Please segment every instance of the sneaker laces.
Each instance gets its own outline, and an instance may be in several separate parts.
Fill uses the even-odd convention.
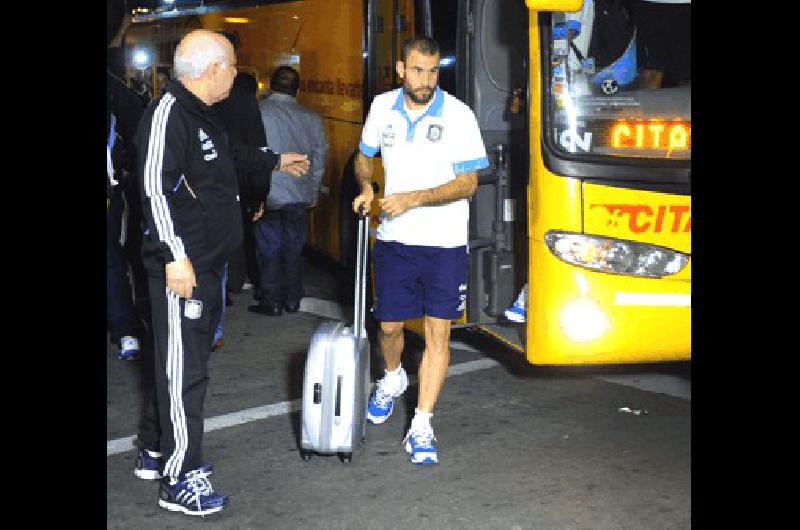
[[[393,393],[386,392],[385,388],[387,385],[384,378],[379,380],[374,397],[374,402],[379,408],[384,408],[392,401],[394,397]]]
[[[435,437],[432,429],[425,429],[427,430],[415,431],[409,430],[407,437],[408,439],[413,434],[415,445],[419,448],[432,448],[432,443],[435,439]]]
[[[198,511],[201,511],[201,496],[208,496],[213,493],[213,489],[207,477],[210,475],[210,472],[202,470],[194,470],[186,474],[186,481],[187,487],[194,495]]]

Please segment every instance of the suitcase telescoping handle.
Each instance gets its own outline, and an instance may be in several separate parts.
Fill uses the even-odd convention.
[[[357,345],[360,344],[360,339],[365,336],[365,332],[366,290],[367,264],[369,237],[368,239],[369,220],[369,216],[363,214],[363,204],[359,208],[359,215],[357,245],[356,270],[354,301],[354,311],[353,332],[355,336]]]

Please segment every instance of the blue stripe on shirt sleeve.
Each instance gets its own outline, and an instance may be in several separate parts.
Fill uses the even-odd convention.
[[[377,147],[371,147],[366,145],[363,141],[359,143],[359,149],[361,153],[370,158],[375,156],[380,149]]]
[[[489,163],[487,157],[482,157],[477,159],[467,161],[459,162],[453,164],[454,173],[457,175],[462,173],[476,171],[489,167]]]

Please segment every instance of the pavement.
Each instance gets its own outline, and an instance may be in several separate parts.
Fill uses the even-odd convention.
[[[233,295],[234,305],[227,308],[223,347],[211,355],[204,444],[204,459],[216,467],[211,479],[215,489],[231,497],[228,509],[203,518],[169,512],[157,506],[157,483],[137,479],[133,474],[135,454],[129,442],[135,434],[140,404],[139,363],[118,361],[114,344],[107,347],[107,528],[286,528],[503,528],[508,529],[593,528],[689,528],[691,524],[691,375],[689,363],[604,367],[542,368],[529,366],[520,355],[478,334],[463,330],[453,331],[450,370],[432,421],[440,447],[440,465],[421,467],[411,465],[401,443],[415,405],[417,386],[413,383],[397,403],[392,417],[382,426],[367,425],[367,442],[348,465],[333,456],[315,456],[304,462],[298,452],[302,374],[310,335],[321,322],[350,313],[335,303],[336,278],[321,265],[307,262],[305,312],[268,318],[245,311],[252,298],[248,291]],[[413,376],[424,344],[408,334],[403,364]],[[373,379],[383,372],[374,342],[371,361]]]

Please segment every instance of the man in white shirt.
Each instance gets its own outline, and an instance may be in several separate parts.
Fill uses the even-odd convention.
[[[384,423],[391,414],[394,400],[406,390],[408,379],[400,363],[404,342],[403,331],[404,321],[424,317],[426,345],[419,370],[419,391],[417,409],[404,443],[414,464],[438,464],[438,450],[431,423],[433,412],[449,363],[449,341],[451,321],[460,317],[466,301],[469,199],[477,188],[477,171],[489,166],[476,118],[470,108],[437,86],[440,56],[438,43],[428,37],[412,37],[404,43],[401,60],[395,65],[404,87],[375,96],[364,126],[356,160],[356,174],[362,193],[353,202],[354,212],[362,206],[367,214],[373,200],[372,184],[373,157],[381,150],[385,181],[384,197],[378,201],[381,211],[376,243],[373,249],[375,300],[374,315],[380,322],[379,342],[386,366],[385,376],[380,380],[368,406],[367,419],[374,424]]]

